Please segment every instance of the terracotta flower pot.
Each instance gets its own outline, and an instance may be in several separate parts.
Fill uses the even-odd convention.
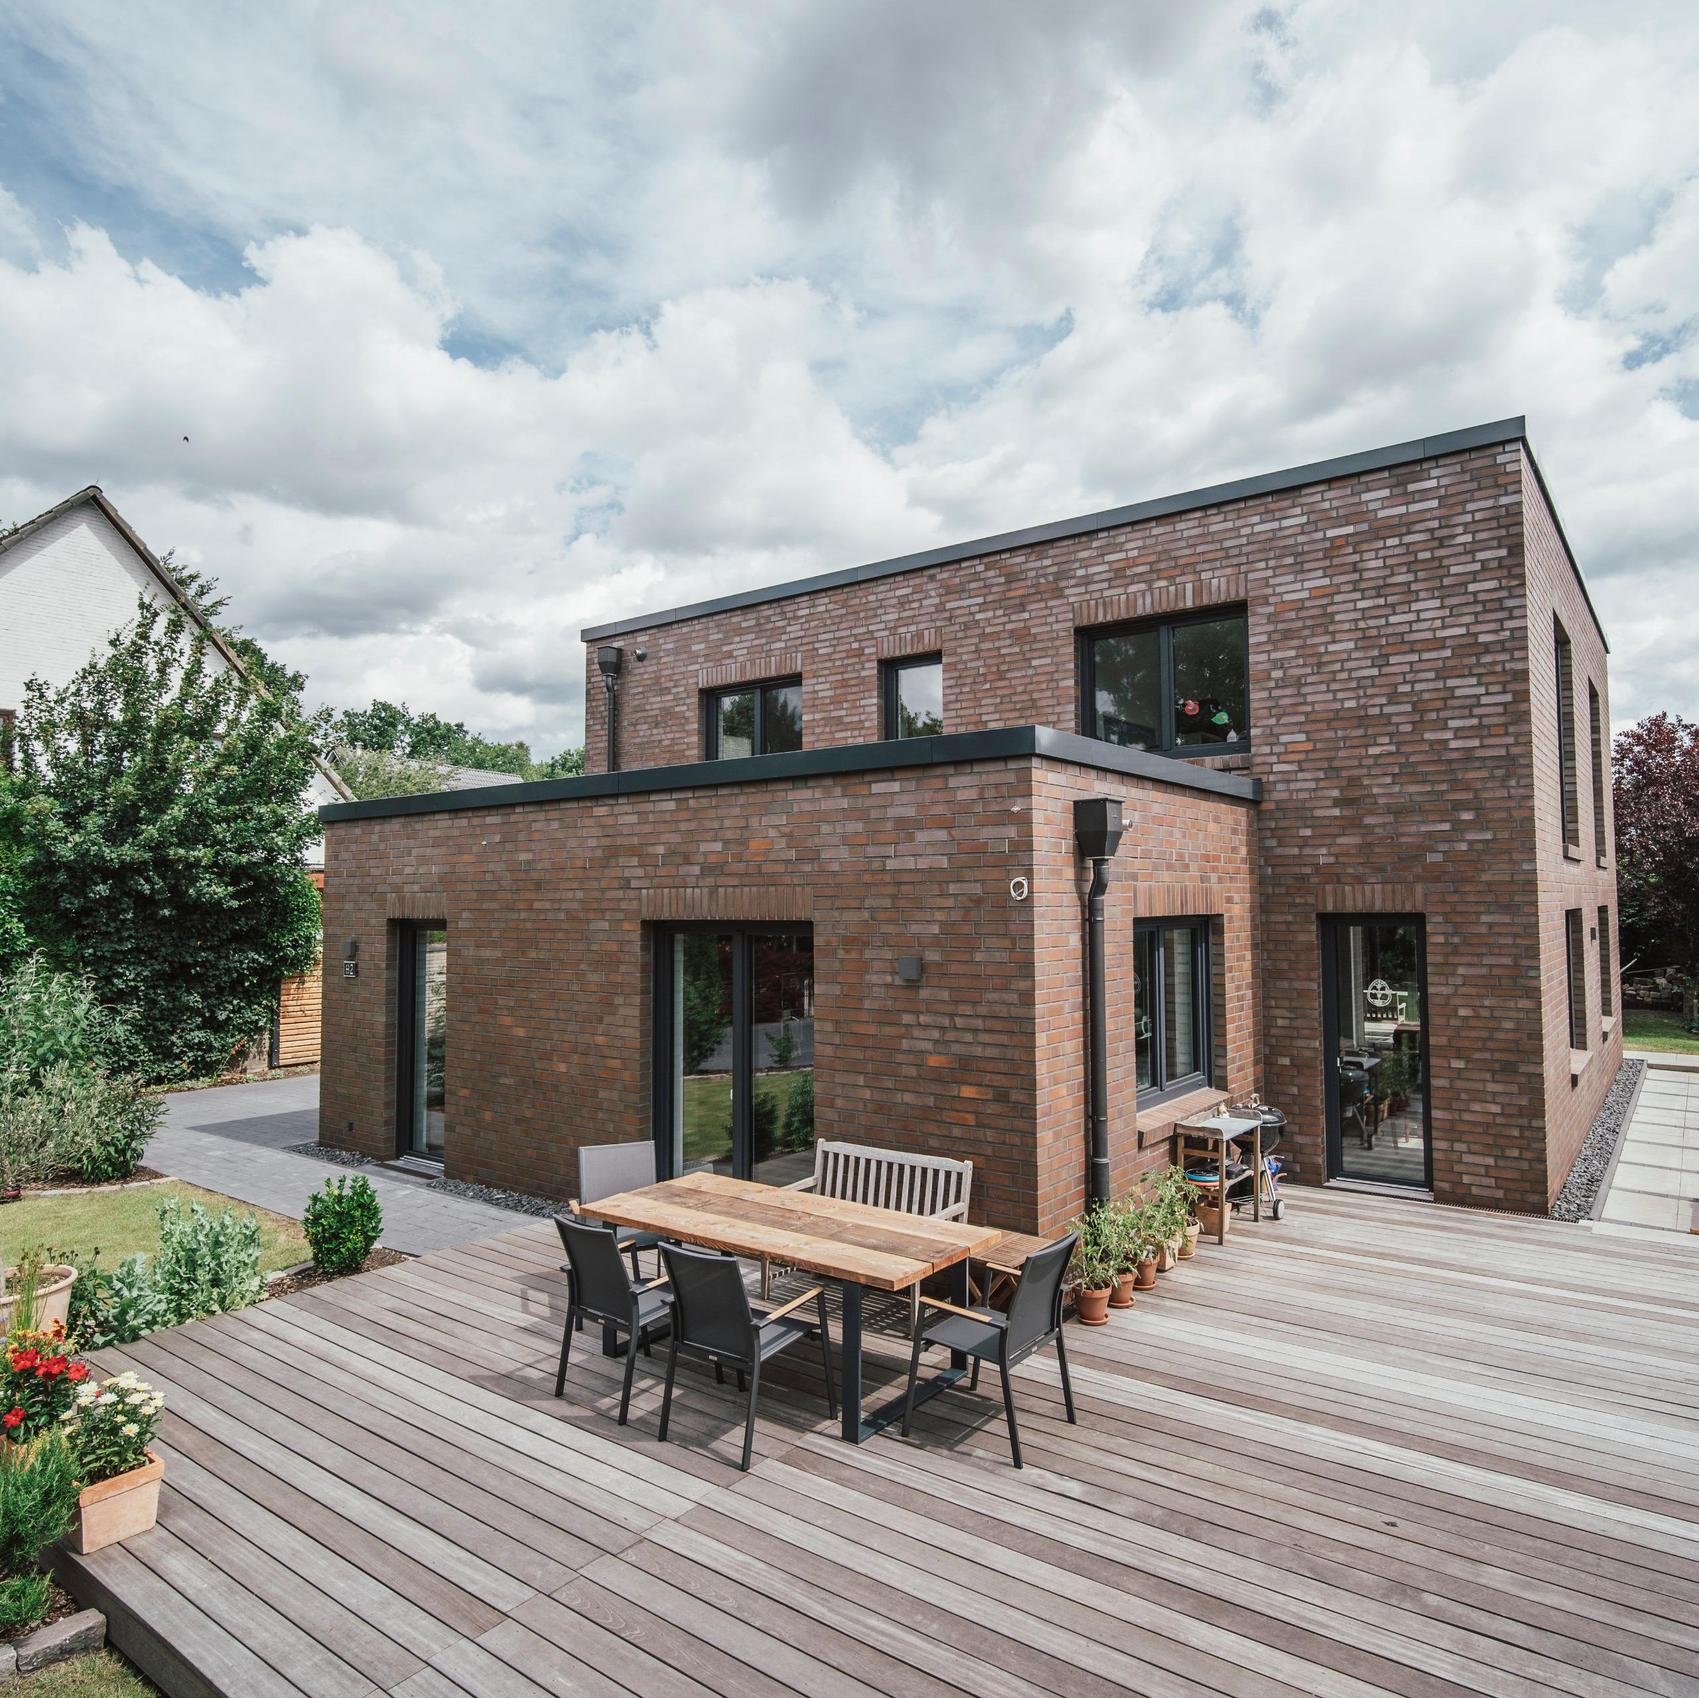
[[[1180,1259],[1189,1259],[1195,1255],[1201,1229],[1198,1221],[1190,1221],[1185,1228],[1180,1246],[1177,1253]]]
[[[1222,1228],[1221,1210],[1218,1205],[1204,1204],[1199,1207],[1199,1219],[1202,1230],[1213,1236],[1219,1236]],[[1229,1224],[1231,1220],[1230,1209],[1226,1218]]]
[[[1107,1312],[1112,1288],[1091,1289],[1082,1287],[1077,1296],[1078,1318],[1082,1324],[1094,1326],[1107,1324]]]
[[[56,1320],[62,1327],[67,1323],[71,1289],[78,1271],[70,1265],[52,1265],[43,1269],[36,1296],[36,1328],[43,1331],[49,1330]],[[4,1270],[8,1295],[0,1299],[0,1335],[9,1332],[17,1295],[13,1288],[19,1271],[15,1267]]]
[[[1135,1300],[1133,1295],[1135,1276],[1131,1271],[1117,1274],[1114,1282],[1112,1295],[1109,1301],[1109,1308],[1124,1309],[1133,1307]]]
[[[1165,1273],[1172,1270],[1177,1261],[1177,1257],[1175,1245],[1169,1241],[1158,1245],[1156,1266],[1159,1273]]]
[[[78,1499],[78,1521],[67,1539],[72,1549],[83,1556],[154,1527],[165,1460],[151,1448],[146,1454],[150,1460],[139,1468],[84,1488]]]
[[[1157,1282],[1157,1258],[1153,1256],[1142,1259],[1138,1264],[1135,1277],[1135,1289],[1153,1289]]]

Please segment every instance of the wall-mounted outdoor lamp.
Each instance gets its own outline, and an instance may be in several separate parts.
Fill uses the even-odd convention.
[[[610,772],[617,770],[618,764],[617,732],[617,681],[622,669],[624,653],[623,648],[616,644],[600,645],[597,650],[597,662],[602,675],[606,694],[607,714],[607,749],[606,770]]]
[[[1087,899],[1089,1074],[1090,1083],[1087,1205],[1095,1207],[1109,1203],[1111,1195],[1109,1146],[1105,934],[1105,900],[1108,861],[1116,854],[1123,834],[1123,804],[1119,799],[1089,798],[1074,803],[1075,836],[1080,855],[1092,863],[1092,877]]]
[[[918,955],[908,955],[897,958],[897,977],[899,982],[912,984],[921,982],[923,975],[923,958]]]

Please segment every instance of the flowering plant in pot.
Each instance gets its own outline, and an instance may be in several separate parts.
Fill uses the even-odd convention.
[[[63,1417],[81,1488],[78,1500],[78,1521],[71,1537],[74,1550],[85,1555],[154,1526],[165,1460],[150,1447],[164,1405],[164,1396],[130,1371],[102,1381],[88,1381],[78,1387],[72,1407]]]
[[[1108,1306],[1118,1265],[1119,1252],[1113,1212],[1106,1206],[1091,1209],[1073,1225],[1079,1236],[1073,1259],[1073,1270],[1079,1283],[1076,1301],[1079,1320],[1086,1325],[1106,1325]]]
[[[90,1378],[87,1366],[71,1357],[62,1325],[57,1322],[45,1329],[19,1328],[10,1333],[0,1357],[0,1435],[13,1445],[22,1444],[61,1423],[80,1388]]]

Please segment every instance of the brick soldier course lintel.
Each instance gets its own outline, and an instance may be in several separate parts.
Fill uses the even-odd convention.
[[[1079,734],[1042,726],[1025,726],[922,738],[833,746],[787,753],[633,769],[579,777],[402,796],[328,805],[319,811],[324,823],[609,797],[821,776],[1025,757],[1049,758],[1098,770],[1252,802],[1262,800],[1261,781],[1176,758],[1111,745]]]

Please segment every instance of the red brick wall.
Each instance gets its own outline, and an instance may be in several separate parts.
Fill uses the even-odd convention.
[[[1561,954],[1552,954],[1546,853],[1535,846],[1536,778],[1556,756],[1538,734],[1553,601],[1576,642],[1579,734],[1586,739],[1586,677],[1603,684],[1603,654],[1518,443],[1508,442],[629,634],[618,640],[649,658],[628,665],[622,694],[622,763],[633,766],[699,759],[699,689],[788,671],[803,673],[808,747],[877,737],[879,659],[937,648],[944,652],[946,731],[1035,722],[1071,729],[1076,718],[1075,631],[1082,626],[1237,599],[1248,605],[1254,750],[1245,762],[1266,786],[1257,832],[1260,948],[1246,968],[1262,989],[1260,1085],[1293,1116],[1287,1151],[1306,1180],[1324,1174],[1318,915],[1330,911],[1421,911],[1428,930],[1435,1190],[1440,1200],[1539,1210],[1591,1114],[1593,1083],[1565,1095],[1549,1152],[1540,1133],[1559,1067]],[[600,703],[592,690],[591,758],[601,756]],[[1592,835],[1586,759],[1582,758],[1583,837]],[[1608,1057],[1591,1070],[1608,1084]]]
[[[1560,535],[1531,464],[1523,456],[1520,467],[1528,614],[1528,661],[1531,690],[1530,736],[1533,752],[1533,853],[1537,900],[1538,983],[1544,1014],[1544,1040],[1539,1054],[1548,1131],[1544,1185],[1547,1201],[1559,1191],[1622,1060],[1621,1018],[1602,1019],[1596,913],[1606,906],[1612,931],[1611,961],[1620,967],[1616,936],[1616,869],[1609,775],[1609,700],[1606,653],[1567,558]],[[1579,855],[1567,853],[1563,840],[1558,745],[1558,689],[1554,621],[1560,621],[1570,642]],[[1564,912],[1575,907],[1582,911],[1588,1048],[1571,1056]],[[1589,733],[1589,683],[1600,693],[1604,732],[1606,841],[1597,841],[1592,797],[1593,757]]]

